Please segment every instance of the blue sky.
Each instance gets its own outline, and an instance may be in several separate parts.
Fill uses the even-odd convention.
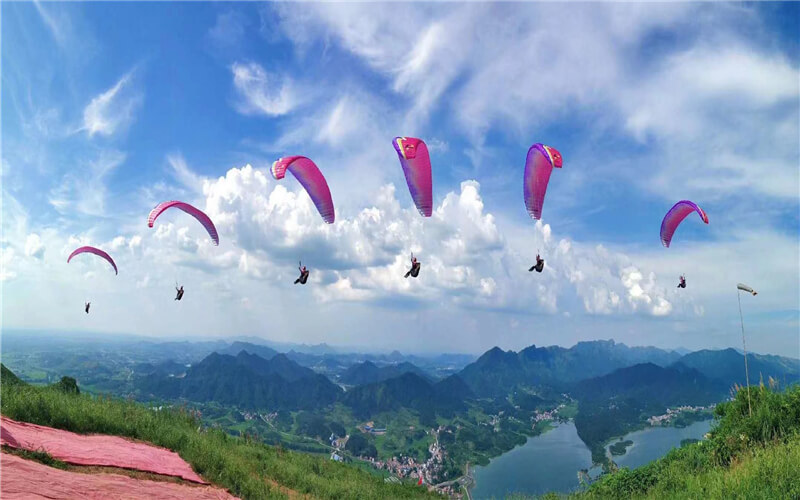
[[[796,4],[382,4],[132,3],[2,4],[2,245],[3,327],[208,336],[262,335],[269,338],[417,352],[441,350],[478,352],[497,344],[507,349],[608,337],[634,345],[693,348],[740,346],[734,284],[742,280],[761,292],[744,304],[753,349],[800,356],[800,83],[800,7]],[[422,137],[430,147],[434,171],[435,216],[423,220],[413,208],[391,140],[398,135]],[[314,158],[330,184],[337,212],[337,224],[325,226],[295,179],[273,180],[268,168],[276,158],[295,154]],[[541,224],[528,218],[521,195],[525,153],[534,141],[558,148],[565,167],[552,175]],[[211,246],[199,225],[182,214],[166,213],[152,230],[145,225],[148,210],[166,199],[182,199],[206,211],[218,225],[221,246]],[[660,246],[658,231],[663,214],[679,199],[695,200],[709,214],[711,225],[687,218],[668,250]],[[66,256],[81,243],[108,249],[120,267],[119,277],[89,257],[66,265]],[[402,278],[410,250],[423,259],[422,278],[413,282]],[[313,269],[307,287],[292,286],[298,257]],[[526,272],[538,248],[549,262],[542,276]],[[171,298],[175,280],[187,286],[186,299],[177,305]],[[687,272],[690,287],[677,293],[678,274]],[[84,299],[94,302],[90,316],[81,311]]]

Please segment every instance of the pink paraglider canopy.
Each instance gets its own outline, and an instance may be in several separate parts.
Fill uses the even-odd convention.
[[[429,218],[432,214],[433,203],[432,196],[432,180],[431,163],[427,146],[423,140],[410,137],[394,137],[393,144],[402,166],[411,196],[420,214]]]
[[[672,238],[677,228],[686,217],[693,212],[697,212],[705,224],[709,223],[708,216],[699,206],[692,202],[687,200],[683,200],[678,202],[668,211],[663,220],[661,226],[660,235],[662,243],[665,247],[669,247]]]
[[[326,223],[331,224],[335,222],[335,211],[329,187],[324,177],[319,169],[313,161],[306,157],[302,156],[292,156],[281,158],[274,162],[271,169],[274,178],[279,180],[285,178],[285,173],[288,169],[294,175],[310,196],[318,211]]]
[[[532,218],[541,220],[542,209],[547,188],[552,169],[562,167],[562,158],[560,153],[554,148],[536,142],[529,150],[527,155],[524,176],[524,199],[527,211]]]
[[[207,231],[212,240],[215,245],[219,245],[219,237],[215,226],[209,217],[205,213],[191,205],[180,201],[167,201],[159,204],[151,211],[148,217],[148,227],[152,228],[156,219],[166,210],[173,207],[177,208],[191,215],[199,221]]]
[[[116,265],[112,258],[104,251],[94,247],[90,246],[84,246],[78,248],[71,253],[66,261],[69,263],[73,257],[79,254],[86,253],[90,253],[101,257],[110,263],[114,270],[115,270],[115,274],[118,274],[118,270]]]

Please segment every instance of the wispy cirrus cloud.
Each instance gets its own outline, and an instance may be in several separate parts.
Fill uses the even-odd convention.
[[[132,81],[135,70],[131,70],[120,78],[113,86],[93,98],[85,108],[83,114],[83,130],[91,137],[97,134],[104,136],[110,136],[122,131],[133,122],[135,112],[142,103],[143,97],[141,93],[132,88]]]
[[[237,62],[230,67],[233,75],[233,83],[239,98],[236,104],[236,108],[240,113],[270,116],[279,116],[287,114],[299,104],[300,98],[292,84],[288,79],[279,75],[269,73],[260,65],[256,63],[243,63]]]
[[[106,201],[108,194],[107,182],[108,178],[126,159],[126,153],[116,150],[99,149],[93,158],[87,160],[75,170],[64,174],[60,181],[49,193],[48,202],[60,213],[76,212],[87,215],[106,216]]]

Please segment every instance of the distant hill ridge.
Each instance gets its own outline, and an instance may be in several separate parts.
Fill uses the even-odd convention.
[[[197,364],[188,369],[185,377],[179,379],[155,374],[144,377],[136,382],[136,386],[142,395],[169,398],[182,398],[199,402],[214,401],[224,404],[230,404],[245,408],[298,409],[312,409],[332,403],[337,400],[342,390],[327,378],[295,363],[281,353],[268,360],[242,350],[236,357],[214,352]]]
[[[634,365],[638,363],[650,362],[663,367],[680,360],[680,354],[652,347],[632,347],[610,340],[604,341],[579,342],[569,349],[557,346],[539,347],[532,345],[518,352],[508,351],[495,347],[483,354],[478,360],[464,368],[459,374],[471,389],[479,396],[494,396],[501,395],[514,387],[523,386],[548,385],[565,390],[577,381],[606,374],[616,369]]]
[[[343,383],[354,385],[361,385],[383,381],[392,378],[400,376],[406,373],[413,373],[421,377],[431,381],[431,377],[426,372],[410,362],[404,362],[380,367],[369,360],[351,366],[340,376]]]

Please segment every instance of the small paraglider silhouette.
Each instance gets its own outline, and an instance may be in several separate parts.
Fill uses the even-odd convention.
[[[536,260],[536,264],[530,268],[529,267],[529,272],[534,271],[534,270],[540,273],[543,271],[544,265],[544,259],[541,258],[538,252],[537,253]]]
[[[686,288],[686,279],[684,275],[681,275],[679,279],[679,283],[677,286],[677,288]]]
[[[307,270],[306,266],[303,266],[301,261],[299,261],[299,267],[300,275],[294,282],[294,284],[306,284],[307,280],[309,276],[310,272],[311,271]]]
[[[91,303],[91,302],[86,302],[85,305],[85,311],[88,315]]]
[[[176,282],[176,290],[177,294],[174,300],[180,301],[182,298],[184,294],[184,289],[182,285],[179,287]]]
[[[421,266],[421,264],[412,253],[411,256],[411,267],[409,271],[405,274],[405,278],[409,278],[409,275],[415,278],[418,277]]]

